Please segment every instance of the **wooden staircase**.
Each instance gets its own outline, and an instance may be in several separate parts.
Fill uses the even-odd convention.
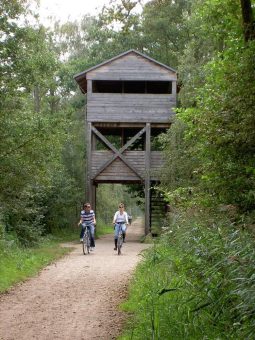
[[[163,224],[163,220],[164,220],[166,215],[165,210],[165,203],[163,195],[158,191],[153,188],[151,189],[150,204],[150,209],[151,213],[150,216],[150,220],[151,232],[152,236],[157,236],[161,233],[161,229]]]

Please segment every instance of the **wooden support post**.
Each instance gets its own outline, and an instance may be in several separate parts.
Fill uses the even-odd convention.
[[[88,164],[86,161],[85,165],[84,178],[83,197],[85,200],[87,199],[88,185],[87,186],[88,180],[87,182],[88,176]],[[87,153],[87,135],[88,131],[87,118],[87,105],[85,105],[84,110],[84,137],[86,149],[86,155]]]
[[[91,142],[91,151],[95,151],[96,149],[97,139],[96,141],[96,136],[92,133],[91,139],[92,137]]]
[[[174,97],[175,98],[176,98],[177,90],[177,82],[176,81],[172,81],[172,94]]]
[[[87,93],[90,94],[92,93],[92,80],[87,80]]]
[[[91,155],[92,137],[92,129],[91,124],[89,121],[87,124],[87,153],[86,172],[86,201],[88,201],[90,202],[92,198],[92,190],[91,171]]]
[[[150,123],[146,123],[146,137],[145,158],[145,235],[147,235],[150,231],[150,163],[151,143],[151,128]]]
[[[96,211],[96,184],[95,186],[92,180],[91,181],[91,197],[90,202],[93,210]]]

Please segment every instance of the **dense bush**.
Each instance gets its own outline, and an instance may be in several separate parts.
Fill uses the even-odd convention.
[[[124,338],[145,339],[253,339],[255,323],[254,313],[255,291],[254,269],[255,261],[255,249],[254,240],[249,232],[240,228],[235,222],[222,213],[209,211],[198,211],[193,208],[184,213],[173,213],[169,219],[169,225],[160,241],[155,243],[145,256],[136,273],[132,283],[129,301],[124,305],[125,309],[132,312],[133,316],[129,325],[130,330]]]

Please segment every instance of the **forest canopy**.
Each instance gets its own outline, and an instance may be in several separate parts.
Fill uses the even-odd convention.
[[[55,22],[51,29],[44,27],[38,19],[38,14],[31,9],[31,1],[16,0],[11,2],[4,1],[2,6],[1,31],[1,138],[0,149],[1,165],[0,196],[2,225],[5,230],[13,231],[26,243],[31,243],[38,233],[52,232],[55,227],[68,226],[73,223],[85,195],[84,172],[86,162],[85,133],[83,126],[83,112],[86,99],[80,92],[73,78],[74,75],[131,48],[144,53],[161,62],[177,69],[179,93],[175,124],[161,139],[168,160],[162,174],[162,189],[172,197],[182,192],[183,198],[187,199],[185,192],[211,204],[231,204],[244,213],[253,210],[255,193],[254,140],[254,1],[230,0],[189,1],[153,0],[146,3],[141,14],[136,11],[139,1],[113,1],[97,16],[85,15],[80,21]]]

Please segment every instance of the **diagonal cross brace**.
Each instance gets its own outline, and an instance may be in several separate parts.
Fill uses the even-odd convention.
[[[146,127],[145,127],[141,130],[134,136],[119,150],[116,149],[99,131],[94,127],[92,127],[92,131],[111,149],[114,153],[114,154],[106,163],[101,166],[94,176],[94,178],[96,177],[108,166],[118,157],[141,179],[143,179],[143,177],[139,174],[138,170],[121,154],[131,145],[146,131]]]

